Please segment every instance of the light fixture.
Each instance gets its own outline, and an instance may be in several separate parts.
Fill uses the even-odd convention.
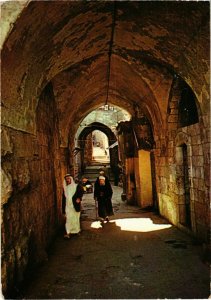
[[[105,110],[109,110],[108,101],[109,88],[110,82],[110,78],[111,60],[112,50],[114,37],[114,33],[116,17],[116,1],[114,1],[113,11],[112,16],[112,24],[111,37],[109,45],[108,56],[109,59],[108,60],[107,77],[107,90],[105,103],[104,108]]]

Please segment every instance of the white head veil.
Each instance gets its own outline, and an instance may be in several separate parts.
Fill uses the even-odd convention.
[[[74,181],[73,177],[68,174],[66,174],[64,178],[63,184],[64,192],[66,199],[72,199],[72,198],[76,191],[77,185]],[[67,176],[71,178],[71,183],[67,185],[65,178],[66,176],[67,178]]]

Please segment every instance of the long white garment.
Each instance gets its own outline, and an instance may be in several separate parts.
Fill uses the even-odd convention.
[[[71,178],[71,184],[67,185],[65,179],[63,185],[65,197],[66,197],[66,205],[65,209],[66,217],[66,225],[65,223],[66,233],[68,234],[73,233],[71,234],[76,234],[80,232],[80,212],[76,212],[74,207],[73,205],[72,198],[76,191],[77,186],[74,181],[72,177]]]

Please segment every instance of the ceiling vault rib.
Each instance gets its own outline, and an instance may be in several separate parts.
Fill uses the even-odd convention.
[[[108,60],[107,77],[107,89],[106,96],[105,105],[108,105],[108,98],[110,82],[110,78],[111,60],[112,51],[114,39],[114,34],[116,22],[116,10],[117,4],[115,0],[113,3],[112,21],[111,36],[111,38],[109,43]]]

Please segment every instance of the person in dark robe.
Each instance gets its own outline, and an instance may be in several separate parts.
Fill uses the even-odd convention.
[[[82,197],[84,192],[82,187],[78,184],[76,184],[70,174],[66,174],[64,178],[63,186],[62,205],[62,213],[65,214],[66,220],[65,226],[66,232],[66,233],[63,238],[69,239],[72,233],[73,234],[79,234],[81,230],[80,225],[80,217],[81,205]]]
[[[107,180],[105,176],[100,175],[97,179],[95,183],[94,190],[94,197],[98,204],[98,215],[101,219],[102,222],[106,221],[109,222],[109,216],[113,215],[113,211],[111,199],[113,193],[111,185],[108,179]]]
[[[99,171],[99,175],[96,180],[97,181],[99,182],[99,176],[101,176],[105,177],[105,179],[106,183],[110,184],[109,178],[108,177],[106,172],[105,174],[105,169],[100,168]]]

